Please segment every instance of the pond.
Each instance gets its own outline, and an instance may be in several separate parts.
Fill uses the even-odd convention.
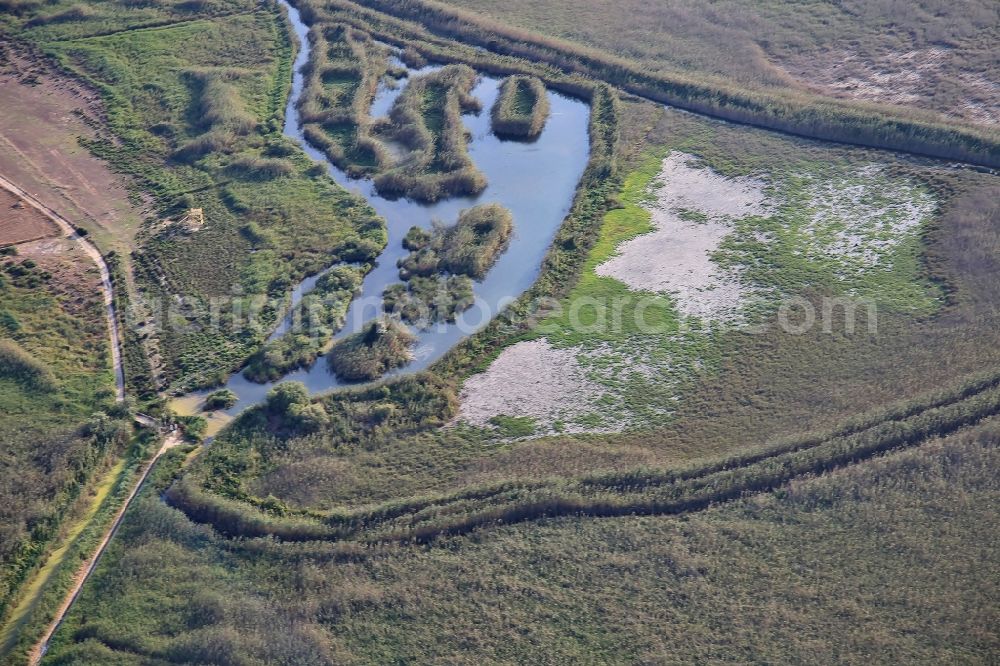
[[[433,219],[453,225],[461,210],[483,203],[498,203],[510,209],[514,219],[514,233],[508,248],[481,282],[474,283],[476,304],[454,323],[434,325],[427,330],[413,330],[418,339],[412,362],[392,374],[425,369],[462,339],[480,329],[508,303],[529,288],[537,276],[550,243],[570,209],[577,186],[589,157],[589,104],[549,90],[550,116],[542,134],[534,142],[502,141],[492,134],[489,112],[498,94],[500,79],[482,75],[473,92],[484,108],[479,115],[466,114],[462,119],[471,136],[468,154],[489,183],[485,190],[475,197],[455,197],[427,205],[407,199],[388,199],[379,195],[370,179],[353,179],[327,161],[325,155],[304,140],[297,105],[305,83],[301,70],[309,58],[308,27],[302,22],[298,11],[282,0],[301,47],[295,60],[292,91],[286,109],[284,133],[298,142],[313,159],[328,166],[331,177],[345,188],[362,196],[388,224],[388,243],[374,267],[365,277],[360,295],[350,304],[345,325],[337,337],[352,333],[381,313],[381,295],[386,286],[399,282],[397,261],[407,254],[401,240],[412,225],[430,228]],[[249,381],[241,373],[233,375],[225,386],[240,397],[234,408],[215,415],[213,431],[225,420],[263,400],[276,382],[261,384]],[[341,386],[352,386],[331,374],[323,356],[312,367],[291,372],[277,381],[301,381],[314,393],[327,392]],[[380,85],[372,107],[372,115],[385,115],[406,82],[405,78],[398,86]],[[200,391],[176,400],[173,407],[182,413],[193,413],[208,391]],[[295,300],[309,291],[318,276],[311,277],[294,291]],[[438,68],[433,65],[407,73],[411,78]],[[274,335],[287,331],[287,322],[281,323]]]

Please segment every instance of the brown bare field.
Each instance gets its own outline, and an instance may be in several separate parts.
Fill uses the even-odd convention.
[[[0,172],[47,206],[90,231],[102,251],[130,249],[144,212],[132,203],[123,178],[111,171],[107,164],[92,155],[80,140],[97,138],[103,115],[99,94],[55,70],[41,58],[11,44],[0,44]]]
[[[33,207],[26,204],[18,197],[7,191],[0,188],[0,247],[17,244],[48,237],[58,234],[59,230],[55,223]]]

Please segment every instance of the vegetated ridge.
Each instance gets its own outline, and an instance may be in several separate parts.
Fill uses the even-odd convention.
[[[362,7],[347,0],[333,0],[326,6],[356,15],[359,21],[377,25],[387,31],[408,31],[412,40],[417,34],[428,43],[438,36],[478,46],[493,54],[542,63],[567,73],[577,73],[613,84],[625,91],[648,99],[719,118],[818,139],[959,160],[991,167],[1000,167],[1000,138],[988,131],[949,124],[939,118],[907,117],[884,107],[822,99],[812,96],[741,90],[721,83],[708,83],[682,75],[650,74],[632,62],[609,54],[490,21],[482,17],[429,0],[373,0]]]

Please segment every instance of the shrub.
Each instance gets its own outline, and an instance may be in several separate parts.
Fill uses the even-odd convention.
[[[435,322],[444,321],[453,322],[460,313],[468,309],[474,302],[474,294],[471,280],[466,275],[450,276],[413,277],[405,284],[390,285],[383,293],[383,307],[385,312],[399,316],[405,322],[423,327]]]
[[[347,337],[335,344],[328,356],[329,368],[340,378],[349,381],[364,381],[379,378],[391,369],[402,366],[412,359],[411,347],[417,340],[404,325],[389,318],[372,321],[362,331]]]
[[[442,233],[440,254],[441,258],[441,268],[455,274],[464,274],[477,279],[482,279],[495,262],[499,255],[506,247],[513,229],[512,214],[505,208],[496,203],[477,206],[461,212],[457,224]]]
[[[47,392],[54,391],[57,386],[55,375],[45,364],[38,360],[12,340],[0,340],[0,378],[8,378],[18,382],[28,389]]]
[[[280,416],[288,413],[293,404],[301,406],[309,403],[309,392],[303,383],[295,381],[287,381],[279,384],[268,392],[266,402],[266,409],[269,413]]]
[[[234,406],[238,402],[238,397],[231,389],[222,389],[212,393],[206,397],[204,405],[204,411],[210,411],[220,409],[228,409]]]
[[[197,415],[192,415],[188,416],[179,416],[178,418],[184,433],[185,439],[192,442],[197,443],[202,441],[207,430],[207,421],[204,417]]]
[[[294,171],[294,165],[286,159],[261,157],[245,155],[237,157],[230,164],[227,169],[232,174],[246,178],[258,180],[271,180],[281,177],[291,175]]]

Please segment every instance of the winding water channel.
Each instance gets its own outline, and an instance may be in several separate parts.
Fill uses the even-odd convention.
[[[589,107],[585,102],[548,91],[551,113],[542,135],[534,142],[502,141],[491,133],[489,112],[498,94],[500,79],[482,75],[473,93],[484,105],[482,114],[462,116],[471,137],[469,155],[488,180],[488,187],[478,196],[452,198],[428,205],[405,199],[390,200],[378,195],[370,179],[351,179],[304,139],[297,106],[304,84],[302,69],[309,57],[308,29],[295,8],[280,0],[287,12],[301,47],[294,62],[292,91],[286,108],[284,133],[298,142],[313,159],[326,164],[335,182],[363,197],[388,224],[388,245],[364,280],[361,293],[350,305],[345,325],[337,337],[349,334],[380,314],[382,292],[388,285],[399,282],[397,261],[407,254],[400,241],[413,224],[428,228],[435,219],[452,225],[461,210],[482,203],[498,202],[512,211],[515,228],[509,247],[483,281],[473,284],[477,303],[454,323],[435,325],[428,330],[413,330],[418,338],[413,361],[393,374],[424,370],[463,338],[484,326],[505,304],[522,293],[535,281],[548,246],[571,206],[574,194],[589,156]],[[302,381],[313,394],[351,385],[339,380],[330,371],[323,356],[311,368],[294,371],[277,381]],[[274,383],[262,384],[251,382],[240,373],[232,376],[226,386],[240,397],[235,407],[216,417],[226,419],[263,400]],[[380,85],[371,109],[374,116],[385,115],[404,87]],[[209,390],[188,395],[174,403],[180,411],[191,413]],[[295,291],[296,300],[309,291],[317,276],[305,280]],[[437,69],[434,65],[408,72],[410,78]],[[287,322],[281,323],[272,338],[287,331]]]

